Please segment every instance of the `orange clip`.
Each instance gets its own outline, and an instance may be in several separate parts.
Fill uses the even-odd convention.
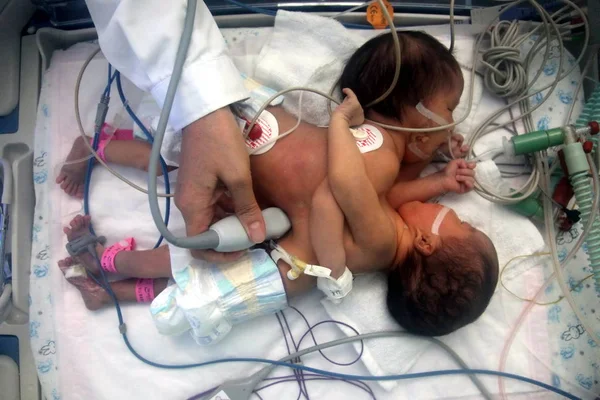
[[[369,5],[366,12],[367,21],[376,29],[385,29],[388,25],[386,18],[378,0]],[[385,6],[388,13],[393,20],[394,11],[392,6],[388,0],[381,0]]]

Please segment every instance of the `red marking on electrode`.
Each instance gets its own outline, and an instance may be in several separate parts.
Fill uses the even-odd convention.
[[[253,150],[262,146],[273,136],[271,127],[263,119],[259,119],[257,123],[261,126],[262,130],[262,134],[259,139],[255,140],[248,138],[246,140],[246,145],[253,149]]]
[[[376,142],[376,136],[372,130],[366,127],[362,127],[358,129],[365,131],[368,135],[369,136],[365,139],[358,141],[357,142],[358,147],[360,148],[372,145]]]

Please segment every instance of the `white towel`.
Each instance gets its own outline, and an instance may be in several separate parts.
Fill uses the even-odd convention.
[[[255,79],[264,84],[278,90],[286,89],[295,86],[307,86],[327,93],[336,81],[346,61],[365,40],[355,32],[348,30],[336,20],[305,13],[278,11],[271,37],[261,51],[255,70]],[[310,123],[321,125],[328,123],[327,100],[321,96],[306,92],[302,99],[303,106],[302,119]],[[298,116],[300,91],[286,94],[283,108]]]
[[[486,233],[496,246],[500,268],[516,255],[536,253],[544,247],[543,238],[532,222],[500,205],[494,204],[472,192],[464,195],[447,195],[440,202],[456,211],[460,218]],[[507,334],[522,306],[521,302],[507,300],[498,286],[489,307],[478,321],[440,339],[448,344],[473,368],[497,369],[499,356]],[[386,303],[387,284],[384,275],[357,276],[352,291],[341,304],[335,305],[325,300],[322,302],[331,317],[354,326],[362,333],[399,328],[388,314]],[[400,374],[408,372],[416,365],[423,365],[424,360],[448,360],[447,356],[431,344],[413,339],[398,338],[391,340],[367,342],[363,362],[372,374]],[[513,351],[512,372],[520,371],[527,375],[530,367],[527,360],[528,351]],[[381,381],[380,385],[389,391],[397,387],[398,381]],[[534,259],[518,265],[521,271],[529,269],[539,261]],[[513,287],[522,294],[526,283],[524,278]],[[423,392],[419,392],[419,398],[434,398],[441,394]],[[476,389],[469,384],[461,394],[476,393]],[[483,168],[495,169],[495,163],[483,163]],[[526,342],[526,348],[532,349],[534,344]],[[437,370],[444,367],[435,361]],[[349,335],[354,335],[349,331],[343,331]],[[355,345],[355,349],[360,350],[359,345]],[[451,363],[450,368],[457,367]]]

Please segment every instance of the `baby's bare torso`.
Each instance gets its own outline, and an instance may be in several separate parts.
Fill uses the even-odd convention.
[[[317,263],[316,257],[312,248],[309,233],[309,219],[312,198],[317,188],[327,175],[327,128],[319,128],[311,124],[301,123],[293,133],[277,141],[274,147],[264,154],[250,157],[254,189],[261,207],[276,206],[285,211],[292,223],[292,232],[279,242],[287,251],[310,263]],[[346,246],[348,267],[354,273],[362,273],[382,268],[375,262],[367,262],[361,254],[352,254],[358,251],[353,246]],[[297,118],[278,107],[268,109],[277,119],[280,132],[285,132],[297,123]],[[377,150],[363,155],[367,157],[376,157]],[[346,241],[351,240],[349,230],[345,229]],[[391,215],[396,214],[383,199]]]
[[[264,205],[272,205],[282,208],[294,222],[308,218],[312,197],[320,183],[326,178],[327,170],[327,128],[319,128],[313,125],[301,123],[293,133],[277,141],[274,147],[265,154],[250,157],[255,194]],[[294,126],[296,122],[296,118],[279,108],[268,109],[278,120],[280,132],[284,132]]]

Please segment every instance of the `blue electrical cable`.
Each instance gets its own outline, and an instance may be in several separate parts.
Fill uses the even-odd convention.
[[[109,78],[101,100],[108,102],[109,97],[112,84],[116,79],[117,88],[120,98],[126,110],[130,116],[143,132],[149,142],[153,144],[153,137],[147,129],[135,114],[129,105],[125,97],[122,87],[122,83],[119,71],[112,73],[112,67],[109,63]],[[89,190],[91,179],[91,175],[94,163],[93,157],[88,160],[84,182],[84,215],[90,215],[89,208]],[[170,182],[166,163],[161,155],[160,159],[161,167],[165,181],[165,193],[170,194]],[[96,127],[94,134],[92,146],[95,151],[97,151],[101,133],[101,127]],[[165,225],[168,225],[170,217],[170,197],[166,197]],[[158,248],[163,240],[162,234],[153,248]],[[90,233],[95,234],[91,222],[90,224]]]
[[[268,15],[271,16],[275,16],[277,12],[263,8],[252,6],[239,2],[235,0],[224,0],[229,3],[258,14]],[[374,28],[369,25],[363,24],[345,23],[341,24],[347,28],[356,29],[366,29],[370,30]]]
[[[108,65],[108,72],[107,81],[109,84],[105,89],[105,95],[111,96],[110,95],[110,94],[112,83],[112,67],[110,63]]]
[[[136,125],[140,128],[146,137],[146,138],[152,145],[153,141],[153,137],[149,131],[139,119],[129,105],[126,99],[122,86],[121,76],[119,71],[115,71],[118,94],[127,112],[133,120]],[[167,166],[162,156],[160,156],[160,162],[165,182],[165,192],[170,195],[170,183]],[[166,208],[164,220],[166,226],[168,226],[170,215],[170,203],[171,205],[170,197],[166,197]],[[153,248],[158,248],[164,239],[162,234]]]
[[[116,75],[117,70],[115,73],[112,73],[112,68],[110,64],[109,63],[109,68],[108,83],[107,87],[106,87],[104,92],[104,96],[109,97],[110,97],[112,83],[114,82]]]
[[[276,11],[272,11],[267,9],[252,6],[239,2],[235,0],[224,0],[229,3],[253,12],[256,13],[272,16],[276,16]]]

